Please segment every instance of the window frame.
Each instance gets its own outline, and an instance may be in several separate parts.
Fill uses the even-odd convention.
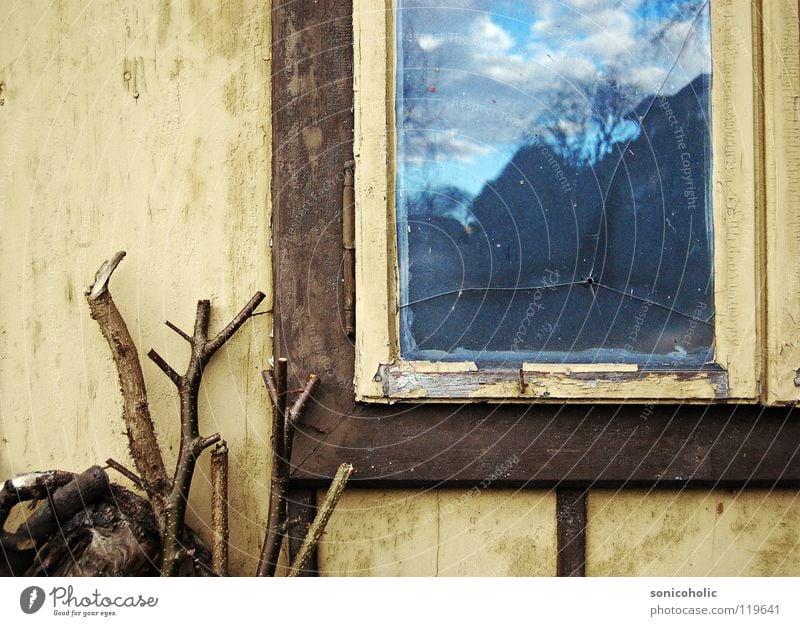
[[[274,358],[287,357],[291,388],[301,387],[312,372],[322,381],[297,428],[291,457],[290,500],[314,499],[305,489],[326,488],[341,462],[353,463],[356,471],[347,488],[510,488],[517,489],[666,488],[800,488],[800,419],[794,406],[767,408],[752,405],[624,404],[441,404],[431,403],[394,405],[356,402],[353,390],[355,347],[345,329],[342,284],[342,198],[345,164],[353,158],[353,7],[350,0],[323,0],[311,4],[275,0],[271,13],[271,114],[272,144],[271,209]],[[767,5],[768,10],[780,12],[762,23],[792,17],[795,21],[778,40],[762,32],[761,19],[753,22],[759,65],[779,65],[789,83],[765,90],[767,118],[786,116],[800,87],[800,59],[796,9],[782,2]],[[786,137],[771,129],[768,144],[783,167],[768,175],[767,197],[776,196],[800,177],[800,133]],[[760,0],[753,0],[753,17],[760,18],[763,8]],[[787,202],[778,217],[798,209]],[[773,241],[763,252],[782,248],[781,241]],[[774,312],[781,317],[798,312],[791,308]],[[793,267],[797,260],[791,258],[778,268]]]
[[[360,402],[424,401],[537,402],[559,403],[564,401],[621,402],[759,402],[762,364],[760,347],[762,318],[758,291],[761,230],[756,180],[758,131],[756,105],[758,66],[752,31],[739,26],[740,17],[753,9],[752,0],[713,0],[711,7],[712,51],[712,113],[715,303],[715,362],[719,369],[643,371],[618,364],[567,364],[560,366],[526,363],[519,369],[478,370],[473,363],[449,363],[403,360],[399,348],[398,279],[393,158],[394,151],[395,49],[394,0],[354,0],[354,37],[356,248],[356,292],[381,295],[357,300],[355,394]]]

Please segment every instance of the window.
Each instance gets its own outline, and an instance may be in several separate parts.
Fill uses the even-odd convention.
[[[456,360],[477,362],[479,367],[500,367],[525,363],[632,363],[645,368],[699,368],[713,361],[713,219],[709,197],[711,178],[711,56],[709,6],[689,0],[579,3],[492,3],[501,12],[479,12],[462,4],[432,8],[423,0],[397,0],[396,41],[396,208],[399,279],[400,356],[408,360]]]
[[[288,357],[293,385],[302,385],[310,371],[320,375],[321,384],[296,435],[291,462],[293,487],[325,487],[344,458],[357,468],[355,485],[388,488],[480,485],[500,467],[509,467],[491,486],[522,488],[691,488],[796,487],[800,482],[800,424],[792,407],[765,409],[758,405],[667,403],[547,404],[542,401],[514,402],[519,370],[491,373],[504,378],[509,400],[495,404],[422,402],[390,405],[391,399],[372,380],[382,363],[393,363],[392,342],[400,326],[389,323],[396,282],[388,248],[394,227],[394,203],[389,202],[387,170],[387,113],[386,49],[375,51],[387,34],[369,20],[376,3],[312,3],[276,3],[272,15],[273,172],[272,201],[276,356]],[[795,96],[800,92],[800,35],[796,2],[711,2],[713,76],[727,75],[724,90],[712,92],[714,123],[722,118],[722,133],[711,131],[714,159],[721,153],[732,172],[713,164],[727,182],[721,198],[728,231],[715,230],[715,241],[732,241],[726,256],[755,257],[755,267],[727,271],[718,261],[719,245],[715,247],[715,295],[723,283],[731,286],[722,305],[715,299],[717,334],[730,317],[749,322],[756,315],[758,356],[743,349],[724,357],[734,365],[727,370],[732,389],[741,384],[748,364],[757,371],[764,402],[796,404],[800,308],[798,245],[800,241],[800,149],[800,117]],[[343,168],[354,156],[358,156],[359,310],[355,339],[346,333],[345,295],[341,282]],[[735,157],[736,144],[723,141],[726,133],[755,144],[755,152]],[[453,363],[432,362],[417,368],[445,372]],[[372,402],[357,402],[352,383],[355,372],[361,397],[369,396]],[[377,116],[367,133],[364,116],[371,111]],[[718,27],[727,33],[725,46],[714,35]],[[524,382],[534,384],[534,373],[527,372]]]
[[[421,400],[658,401],[757,401],[766,394],[763,278],[765,210],[761,203],[758,98],[759,54],[748,19],[756,6],[748,0],[662,0],[528,3],[476,0],[430,4],[412,0],[393,0],[384,4],[355,2],[355,131],[357,230],[356,396],[363,401]],[[782,401],[796,397],[781,372]]]

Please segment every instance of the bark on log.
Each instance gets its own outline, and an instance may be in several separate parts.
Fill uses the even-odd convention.
[[[109,482],[106,472],[98,466],[94,466],[82,473],[74,476],[73,480],[60,487],[53,493],[46,491],[46,502],[39,506],[20,526],[14,533],[1,535],[4,547],[10,547],[20,550],[29,549],[53,534],[69,519],[108,492]]]
[[[228,513],[228,449],[225,442],[221,442],[212,450],[211,457],[212,518],[212,566],[219,576],[228,576],[228,544],[229,536]]]
[[[150,415],[146,389],[137,350],[126,324],[114,301],[108,288],[109,280],[126,253],[120,250],[98,269],[95,279],[85,293],[92,317],[96,320],[110,348],[117,371],[123,400],[123,419],[125,423],[130,452],[146,493],[160,520],[163,515],[164,497],[169,488],[169,482],[152,420]]]

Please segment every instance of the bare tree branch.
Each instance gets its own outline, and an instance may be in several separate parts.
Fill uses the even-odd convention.
[[[273,374],[271,370],[264,370],[262,373],[262,378],[269,394],[272,407],[276,407],[279,404],[277,386]]]
[[[181,569],[181,564],[191,557],[185,546],[184,529],[186,508],[197,459],[203,450],[219,442],[221,438],[218,433],[207,437],[201,437],[199,431],[199,420],[198,401],[203,372],[213,356],[252,315],[255,309],[265,296],[258,291],[250,301],[211,342],[208,337],[211,308],[209,300],[200,300],[197,305],[193,334],[189,339],[191,354],[185,374],[180,375],[153,349],[147,354],[167,375],[177,388],[180,402],[181,436],[177,462],[172,485],[166,500],[164,522],[164,547],[162,556],[161,573],[166,576],[175,576]]]
[[[292,405],[291,409],[287,410],[288,398],[288,363],[284,357],[277,360],[275,373],[268,369],[261,373],[272,403],[271,462],[272,460],[269,508],[266,533],[258,565],[257,576],[274,576],[282,542],[291,525],[288,521],[288,505],[285,492],[289,478],[292,446],[295,427],[319,383],[318,377],[312,373],[304,388],[295,390],[301,392]]]
[[[165,325],[172,330],[181,337],[188,342],[191,343],[192,337],[190,336],[177,326],[170,321],[165,319]]]
[[[261,292],[257,292],[251,299],[226,327],[215,336],[208,344],[206,349],[209,353],[209,358],[226,342],[230,339],[233,335],[253,314],[256,309],[266,296]]]
[[[284,428],[284,439],[285,437],[284,450],[287,464],[289,465],[287,472],[287,478],[291,467],[291,461],[294,437],[297,423],[299,423],[302,414],[306,407],[311,396],[319,385],[319,379],[315,374],[311,374],[307,383],[287,413]]]
[[[321,505],[318,513],[311,525],[301,547],[290,568],[288,576],[293,577],[298,576],[301,572],[324,532],[328,522],[340,498],[353,471],[353,466],[349,464],[341,464]]]
[[[107,466],[115,470],[127,478],[135,485],[141,489],[143,489],[143,484],[141,478],[139,477],[126,467],[112,458],[106,460]]]
[[[147,355],[168,377],[176,386],[180,385],[182,377],[153,349],[148,351]]]
[[[259,561],[257,576],[274,576],[275,569],[280,552],[282,536],[280,529],[285,521],[287,512],[284,494],[289,467],[285,449],[285,436],[287,373],[287,360],[281,357],[276,363],[275,377],[269,370],[261,373],[272,398],[274,394],[276,400],[272,408],[272,421],[271,444],[272,460],[269,511],[266,534]]]
[[[213,339],[209,340],[210,300],[198,301],[193,333],[190,335],[168,320],[165,324],[190,344],[191,354],[186,371],[182,376],[153,349],[147,355],[167,376],[177,388],[180,401],[181,436],[177,462],[172,481],[168,478],[150,417],[144,380],[136,349],[121,315],[114,304],[108,289],[108,281],[126,253],[120,252],[102,265],[86,294],[93,318],[97,321],[111,349],[118,372],[124,403],[123,411],[131,453],[141,478],[140,483],[146,491],[157,517],[163,541],[161,575],[172,576],[189,567],[194,567],[188,546],[194,545],[191,535],[185,527],[185,514],[192,479],[197,460],[202,451],[221,441],[219,433],[203,438],[199,431],[198,398],[204,370],[214,355],[254,313],[266,296],[258,291],[244,307]],[[136,475],[111,459],[109,464],[135,482]]]
[[[204,450],[220,442],[222,436],[218,433],[207,437],[197,439],[193,441],[192,451],[195,456],[199,456]]]
[[[212,522],[212,567],[221,576],[228,576],[228,542],[229,536],[228,513],[228,448],[225,442],[221,441],[211,453]]]
[[[293,404],[288,413],[289,422],[293,425],[297,424],[311,396],[319,385],[319,379],[315,374],[311,374],[307,383],[300,395]]]
[[[135,344],[121,315],[114,302],[108,287],[111,276],[125,255],[125,251],[119,251],[109,260],[102,264],[96,275],[95,280],[85,292],[92,318],[96,320],[110,348],[117,371],[123,400],[123,418],[126,428],[131,456],[142,481],[144,489],[160,519],[169,482],[150,413],[142,371]]]

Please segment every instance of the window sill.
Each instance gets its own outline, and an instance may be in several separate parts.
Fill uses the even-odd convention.
[[[613,403],[669,402],[686,401],[693,403],[729,401],[728,373],[720,369],[652,371],[639,370],[634,366],[570,365],[557,367],[549,365],[526,364],[519,370],[502,369],[490,370],[456,371],[451,367],[444,371],[415,362],[407,362],[400,365],[381,365],[369,386],[359,386],[358,401],[372,402],[454,401],[461,402],[537,402],[560,403],[567,401],[585,401]],[[454,367],[462,364],[446,364]],[[753,398],[744,401],[757,401]]]

